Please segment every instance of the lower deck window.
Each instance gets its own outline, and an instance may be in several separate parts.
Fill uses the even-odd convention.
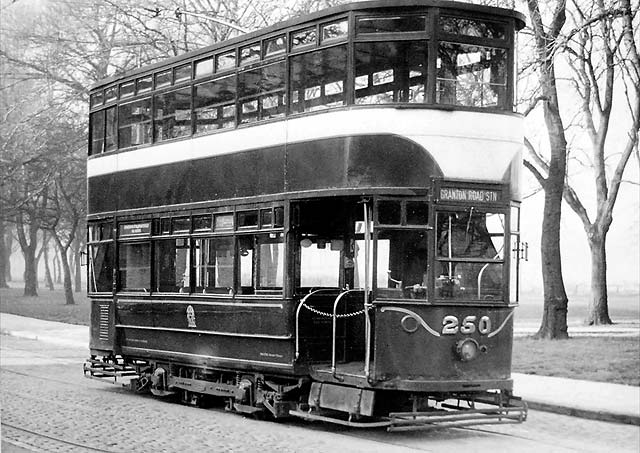
[[[216,238],[197,239],[194,243],[195,251],[195,293],[233,294],[234,282],[234,241],[232,237],[222,237]]]
[[[187,238],[178,238],[180,239],[161,240],[155,242],[154,259],[154,268],[155,272],[154,285],[154,291],[163,292],[189,292],[189,247]]]
[[[240,285],[239,291],[243,294],[253,294],[258,292],[267,293],[274,292],[281,293],[284,279],[284,245],[282,236],[279,232],[273,234],[265,234],[242,236],[238,238]]]
[[[377,273],[376,280],[377,292],[380,297],[396,298],[427,299],[427,271],[428,257],[427,234],[426,230],[389,230],[381,230],[378,235],[377,248]]]
[[[121,243],[119,247],[118,264],[118,275],[119,289],[122,291],[128,291],[149,292],[151,288],[151,249],[149,243],[146,242],[142,243]]]
[[[112,287],[114,256],[114,245],[112,241],[103,243],[93,244],[89,246],[89,287],[91,292],[110,292],[114,289]]]

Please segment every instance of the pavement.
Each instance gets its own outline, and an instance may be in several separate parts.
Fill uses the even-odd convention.
[[[640,426],[640,387],[563,378],[513,373],[514,387],[514,394],[526,401],[530,409],[558,413],[585,418]],[[41,320],[8,314],[0,312],[0,333],[17,337],[38,340],[64,347],[88,349],[89,337],[89,327]],[[586,328],[580,331],[573,332],[569,325],[569,335],[582,334],[593,335],[614,334],[629,330],[629,325],[607,328]],[[638,325],[635,323],[628,336],[638,337]],[[516,335],[524,335],[525,327],[516,325]]]

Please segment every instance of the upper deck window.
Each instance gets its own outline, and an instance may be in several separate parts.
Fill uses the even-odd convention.
[[[355,54],[356,75],[355,84],[355,104],[380,104],[401,102],[406,103],[424,103],[427,69],[427,41],[398,41],[395,42],[355,43]]]
[[[290,74],[291,104],[290,108],[292,112],[314,111],[330,107],[345,105],[346,101],[344,88],[347,75],[347,49],[346,45],[342,45],[294,56],[290,60]]]
[[[170,86],[172,83],[172,71],[170,70],[166,70],[155,74],[155,85],[156,89],[161,87]]]
[[[209,57],[198,61],[195,64],[195,76],[196,78],[208,76],[213,74],[213,57]]]
[[[96,106],[101,105],[104,103],[104,95],[102,91],[101,91],[91,94],[90,99],[90,107],[92,108]]]
[[[151,142],[151,98],[146,98],[123,105],[119,105],[118,110],[119,123],[118,130],[118,144],[119,148],[123,148],[131,146],[149,143]]]
[[[315,27],[311,27],[306,29],[296,32],[291,35],[291,42],[292,50],[316,44],[317,40],[317,32]]]
[[[129,81],[131,82],[127,82],[120,85],[120,98],[132,96],[135,94],[135,82],[133,81]]]
[[[356,30],[357,34],[383,33],[394,33],[421,32],[426,30],[426,15],[399,15],[397,16],[373,17],[368,17],[358,18],[356,26]]]
[[[235,49],[227,52],[220,54],[215,57],[215,71],[218,72],[225,70],[234,68],[236,65],[236,54]]]
[[[261,55],[260,48],[260,44],[254,44],[240,48],[240,64],[243,65],[253,62],[259,61]]]
[[[339,39],[346,38],[348,31],[348,21],[346,19],[339,21],[326,24],[321,26],[321,37],[323,44],[327,41]]]
[[[152,76],[146,76],[148,77],[144,77],[137,79],[136,83],[136,87],[137,93],[143,93],[151,91],[152,87]]]
[[[264,41],[264,53],[265,57],[273,56],[284,53],[286,50],[286,38],[283,34],[279,36],[275,37]]]
[[[90,155],[98,154],[103,152],[104,142],[105,116],[105,110],[100,110],[91,114],[91,142]]]
[[[236,76],[232,75],[197,85],[194,91],[194,108],[195,130],[196,133],[204,132],[231,127],[235,127],[235,118]]]
[[[482,38],[499,39],[506,39],[506,24],[483,20],[479,20],[442,15],[439,20],[441,30],[446,33]]]
[[[113,101],[117,99],[117,87],[115,86],[110,86],[112,87],[108,87],[105,91],[105,102],[109,102]]]
[[[245,123],[263,119],[281,116],[285,115],[285,88],[286,70],[285,61],[243,72],[238,75],[238,96],[240,100],[240,122]]]
[[[507,49],[441,42],[438,49],[436,103],[474,107],[504,107],[507,93]]]
[[[191,88],[184,88],[182,89],[161,94],[154,96],[154,132],[156,141],[160,141],[187,135],[191,134]]]
[[[174,77],[175,83],[177,83],[191,79],[191,64],[185,64],[187,65],[182,65],[175,68],[174,71],[175,79]]]

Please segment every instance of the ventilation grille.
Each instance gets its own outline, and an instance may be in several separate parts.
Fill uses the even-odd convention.
[[[110,304],[100,304],[99,307],[100,318],[99,321],[99,339],[103,341],[109,341],[109,337],[110,325],[109,321],[110,319]]]

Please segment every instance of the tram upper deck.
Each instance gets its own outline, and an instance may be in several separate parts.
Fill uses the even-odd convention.
[[[523,16],[511,10],[450,2],[426,1],[377,1],[347,4],[279,24],[101,82],[91,90],[91,116],[88,166],[90,215],[155,206],[170,206],[201,201],[329,189],[342,190],[382,187],[427,187],[430,176],[511,183],[511,199],[518,199],[517,175],[522,139],[521,117],[513,113],[515,32],[523,26]],[[104,192],[104,187],[130,188],[159,181],[182,180],[181,190],[156,191],[119,197]],[[206,174],[208,189],[201,188]],[[214,183],[225,176],[226,183]]]

